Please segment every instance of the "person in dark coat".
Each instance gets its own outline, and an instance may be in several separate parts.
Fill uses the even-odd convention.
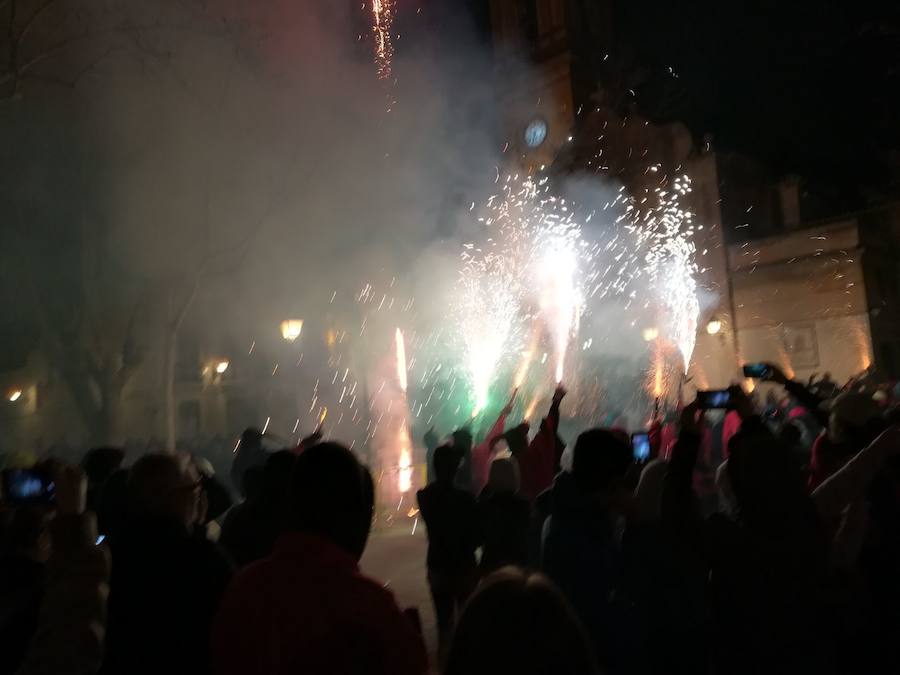
[[[245,495],[243,483],[245,472],[253,466],[264,466],[267,459],[267,454],[263,446],[264,435],[259,429],[247,428],[242,434],[232,464],[230,476],[233,488],[241,495]]]
[[[50,514],[41,506],[22,506],[1,512],[0,535],[0,675],[11,675],[15,673],[24,657],[29,643],[38,625],[39,613],[46,586],[46,561],[49,554],[49,526],[51,521]]]
[[[275,542],[282,530],[283,522],[284,501],[296,457],[292,451],[283,450],[269,456],[265,467],[252,467],[245,472],[244,483],[247,496],[244,502],[234,506],[226,515],[219,543],[237,565],[241,567],[267,556],[271,553]]]
[[[478,500],[480,526],[482,537],[482,554],[480,562],[480,573],[486,575],[507,565],[526,566],[528,558],[528,536],[530,517],[530,506],[528,500],[519,494],[520,483],[517,464],[514,458],[495,459],[490,466],[487,485]]]
[[[614,664],[617,623],[612,602],[621,567],[621,543],[616,528],[622,501],[628,493],[624,478],[632,462],[632,449],[616,434],[608,430],[592,429],[580,435],[574,447],[571,472],[561,472],[555,480],[550,497],[550,516],[545,522],[541,567],[572,604],[593,640],[596,655],[602,667]]]
[[[428,580],[437,618],[440,644],[445,647],[457,613],[474,587],[476,579],[476,566],[475,551],[478,545],[477,507],[474,497],[466,490],[455,487],[454,482],[460,460],[459,450],[453,446],[445,445],[436,449],[434,456],[436,482],[417,492],[419,508],[426,525],[429,543],[427,557]]]
[[[209,646],[211,623],[232,572],[230,564],[216,546],[193,529],[205,518],[201,508],[202,481],[187,456],[150,453],[138,460],[130,471],[127,486],[127,520],[111,543],[113,564],[110,585],[106,654],[102,675],[181,674],[199,675],[210,672]]]

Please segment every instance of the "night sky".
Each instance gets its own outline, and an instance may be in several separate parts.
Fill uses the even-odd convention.
[[[713,134],[717,150],[744,152],[766,163],[774,174],[798,173],[843,204],[881,201],[897,191],[900,180],[900,3],[865,0],[837,3],[815,0],[607,0],[612,3],[612,42],[609,61],[622,71],[616,77],[634,87],[633,107],[656,121],[685,121],[699,141],[707,132]],[[448,16],[463,5],[478,24],[486,42],[489,38],[487,1],[431,0],[430,11]],[[570,6],[597,4],[606,0],[567,0]]]
[[[862,1],[835,3],[807,0],[778,1],[774,0],[677,0],[669,2],[630,0],[616,3],[616,40],[622,50],[631,50],[638,61],[655,67],[658,79],[666,77],[668,65],[674,69],[682,90],[675,113],[697,133],[713,132],[718,148],[744,152],[758,157],[780,172],[795,171],[825,185],[859,188],[861,195],[877,199],[898,178],[900,139],[900,3]],[[650,81],[642,93],[651,110],[656,103],[654,93],[662,88]]]

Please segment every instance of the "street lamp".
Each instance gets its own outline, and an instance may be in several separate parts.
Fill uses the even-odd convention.
[[[281,322],[281,333],[284,340],[290,342],[296,341],[301,336],[303,325],[303,320],[297,319],[289,319]]]
[[[645,342],[652,342],[659,337],[659,330],[655,327],[645,328],[642,332],[642,337]]]
[[[718,335],[722,331],[723,325],[721,320],[714,318],[707,323],[706,330],[709,335]]]
[[[231,363],[227,360],[221,360],[216,364],[215,369],[216,373],[220,375],[224,374],[228,369]]]
[[[17,389],[10,392],[8,396],[8,400],[13,403],[18,401],[21,397],[23,393],[22,390]]]

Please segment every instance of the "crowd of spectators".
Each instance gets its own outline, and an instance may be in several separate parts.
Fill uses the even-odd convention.
[[[534,435],[526,423],[510,424],[512,399],[483,439],[458,428],[443,441],[431,430],[428,435],[428,482],[416,495],[429,542],[423,566],[437,618],[438,653],[428,655],[417,608],[401,608],[385,585],[359,571],[376,512],[376,486],[369,469],[348,448],[313,435],[294,448],[267,452],[260,432],[249,428],[240,440],[226,481],[205,460],[186,452],[149,451],[130,461],[122,448],[96,448],[76,466],[48,457],[32,469],[53,483],[52,498],[37,504],[5,499],[0,515],[0,673],[281,675],[308,673],[444,674],[708,674],[805,673],[844,675],[900,672],[900,416],[892,389],[867,373],[840,387],[827,375],[798,383],[770,365],[770,390],[764,399],[734,385],[727,410],[705,410],[699,399],[650,421],[650,456],[636,458],[627,429],[589,428],[568,444],[559,434],[560,408],[566,393],[560,386]]]

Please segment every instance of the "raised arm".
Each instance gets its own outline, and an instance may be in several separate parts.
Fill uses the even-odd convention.
[[[771,374],[768,379],[784,386],[785,390],[795,398],[814,415],[819,423],[823,426],[828,426],[828,415],[821,409],[821,405],[824,399],[812,391],[806,386],[800,382],[789,379],[779,367],[773,364],[766,364],[770,370]]]
[[[900,427],[891,427],[877,438],[874,442],[858,453],[813,491],[812,497],[821,515],[826,518],[832,518],[840,515],[849,504],[862,496],[877,472],[883,465],[886,459],[900,452]]]
[[[549,426],[548,432],[552,433],[554,441],[558,431],[560,418],[560,406],[561,402],[568,392],[560,383],[557,387],[554,393],[550,409],[547,416],[542,424],[542,430],[545,423]]]
[[[663,486],[661,509],[661,516],[664,526],[677,536],[698,537],[698,529],[702,524],[697,497],[693,489],[693,477],[702,437],[703,413],[699,407],[699,403],[695,401],[683,409],[681,417],[681,430],[678,440],[673,447]]]

